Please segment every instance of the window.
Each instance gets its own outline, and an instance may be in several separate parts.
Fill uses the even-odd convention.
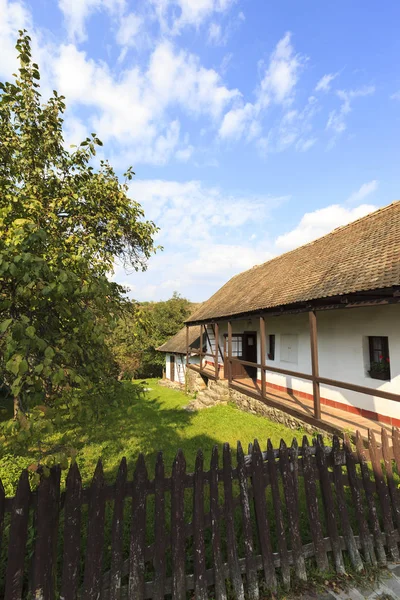
[[[232,357],[242,357],[243,353],[243,339],[242,335],[233,335],[232,338]]]
[[[269,334],[268,345],[268,353],[267,353],[269,361],[270,360],[275,360],[275,334]]]
[[[369,349],[370,363],[369,374],[371,378],[383,380],[390,380],[390,363],[389,350],[388,337],[382,336],[369,336]]]
[[[232,337],[232,357],[238,358],[242,358],[243,354],[243,335],[241,334],[233,334]],[[226,340],[226,356],[228,356],[228,335],[224,333],[224,336]]]

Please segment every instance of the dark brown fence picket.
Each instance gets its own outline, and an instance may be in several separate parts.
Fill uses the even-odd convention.
[[[129,567],[129,581],[128,592],[129,598],[135,598],[135,600],[144,600],[145,594],[145,553],[146,531],[146,504],[148,481],[148,475],[143,454],[140,454],[135,468],[133,480],[132,514]]]
[[[303,581],[307,581],[307,576],[301,538],[299,522],[299,512],[295,486],[290,466],[288,447],[285,442],[281,440],[279,451],[279,463],[283,484],[287,512],[289,524],[289,528],[291,539],[291,546],[294,566],[297,577]]]
[[[128,481],[126,460],[121,462],[115,482],[106,484],[100,460],[89,489],[83,489],[78,465],[71,466],[64,491],[60,496],[60,469],[52,469],[48,478],[42,478],[39,487],[31,492],[27,471],[21,474],[15,498],[7,499],[0,481],[0,537],[8,544],[4,583],[4,600],[24,600],[31,595],[41,600],[73,600],[84,599],[119,600],[130,598],[141,600],[186,599],[190,595],[197,600],[206,600],[211,591],[216,600],[227,600],[228,585],[234,600],[259,600],[263,589],[275,593],[278,567],[285,589],[290,589],[292,564],[298,578],[307,579],[305,557],[314,557],[319,571],[326,571],[331,551],[337,572],[344,572],[344,552],[348,556],[354,569],[361,572],[364,562],[385,564],[388,558],[397,561],[400,532],[400,491],[397,487],[393,464],[400,467],[400,433],[394,428],[391,438],[383,428],[380,441],[370,432],[366,448],[360,436],[356,435],[356,451],[346,435],[343,446],[335,435],[331,447],[325,447],[320,435],[311,447],[306,437],[300,447],[294,441],[289,448],[283,441],[275,451],[270,440],[264,453],[256,440],[250,448],[251,454],[245,456],[238,442],[236,464],[232,464],[232,455],[228,444],[224,444],[222,469],[218,463],[218,448],[213,448],[209,471],[204,471],[202,451],[197,452],[194,473],[186,473],[186,460],[181,450],[177,453],[170,477],[165,474],[162,453],[157,456],[154,479],[149,481],[144,456],[139,456],[132,481]],[[299,497],[303,487],[312,543],[303,544],[301,539]],[[318,494],[319,486],[321,491],[328,537],[324,537]],[[130,529],[129,556],[123,533]],[[171,520],[166,514],[166,504],[171,498]],[[270,523],[273,523],[275,544],[272,549]],[[113,518],[105,520],[106,501]],[[60,539],[58,528],[59,518],[64,524]],[[132,509],[127,519],[125,507],[129,502]],[[184,510],[192,513],[186,523]],[[85,515],[86,541],[82,528]],[[355,515],[356,525],[351,521],[350,512]],[[209,491],[210,509],[206,508]],[[153,522],[153,532],[146,529]],[[84,561],[81,549],[86,546]],[[28,526],[34,534],[28,537]],[[189,492],[194,500],[188,502]]]
[[[363,565],[351,525],[346,502],[343,482],[342,463],[342,451],[341,453],[339,438],[335,435],[333,438],[332,449],[334,482],[338,507],[343,534],[352,565],[355,570],[359,572],[363,570]]]
[[[244,454],[240,442],[237,443],[237,468],[240,493],[240,500],[242,512],[242,520],[244,544],[246,564],[247,592],[247,596],[249,600],[258,600],[259,596],[259,592],[257,572],[255,562],[253,538],[250,507],[249,490],[248,479],[245,464]]]
[[[110,572],[109,595],[109,600],[120,600],[121,594],[121,583],[123,560],[123,528],[125,497],[125,489],[127,477],[127,466],[126,459],[122,458],[118,471],[115,486],[115,495],[111,536],[111,561]]]
[[[223,473],[224,495],[224,510],[226,534],[227,553],[230,577],[235,595],[237,600],[244,600],[244,590],[239,563],[234,523],[234,509],[232,485],[232,475],[231,452],[229,444],[224,444],[223,449]]]
[[[56,555],[56,538],[58,520],[59,502],[60,474],[60,468],[53,467],[48,476],[42,476],[37,492],[37,501],[35,525],[36,525],[36,535],[33,565],[33,582],[32,587],[33,597],[42,600],[53,600],[55,593],[55,583],[56,571],[55,567]]]
[[[368,437],[370,458],[374,473],[374,477],[379,498],[382,511],[382,517],[384,530],[386,534],[386,545],[393,561],[398,562],[399,558],[399,553],[393,525],[392,514],[387,487],[385,483],[380,459],[378,455],[378,450],[374,434],[370,429]]]
[[[355,514],[357,520],[362,551],[364,556],[364,559],[367,564],[371,564],[375,566],[377,563],[373,544],[371,538],[367,520],[365,516],[362,497],[361,484],[356,471],[356,462],[353,453],[349,437],[345,433],[344,440],[344,446],[346,461],[347,474],[349,481]]]
[[[18,484],[16,494],[12,504],[7,566],[6,571],[4,600],[19,600],[22,596],[27,535],[31,495],[28,476],[28,472],[24,470],[21,475]]]
[[[185,533],[184,510],[184,479],[186,471],[186,462],[182,450],[179,450],[175,458],[173,465],[171,481],[171,539],[172,561],[172,600],[186,600],[185,560]]]
[[[392,436],[393,452],[396,464],[398,474],[400,474],[400,432],[398,428],[393,427],[392,432]]]
[[[364,444],[359,432],[357,432],[356,439],[356,446],[358,458],[360,464],[362,479],[366,497],[370,521],[374,538],[374,543],[376,550],[378,562],[381,566],[386,566],[387,562],[378,516],[373,494],[368,466],[365,451]]]
[[[5,495],[5,490],[2,482],[0,478],[0,557],[3,546],[4,525],[5,507],[6,502]]]
[[[304,435],[302,447],[303,469],[303,474],[310,528],[312,538],[315,550],[315,555],[317,566],[320,572],[324,572],[329,570],[329,563],[324,541],[323,531],[320,518],[319,511],[315,473],[315,460],[312,456],[307,437]]]
[[[330,538],[336,572],[340,574],[345,574],[345,570],[342,553],[340,540],[335,512],[334,499],[328,470],[326,456],[322,436],[318,435],[316,447],[316,460],[319,471],[321,488],[327,526],[328,534]]]
[[[290,570],[288,550],[287,545],[284,519],[279,488],[278,474],[273,447],[271,441],[268,439],[267,446],[267,451],[268,471],[272,494],[275,517],[277,541],[278,553],[279,552],[281,573],[284,589],[289,591],[290,585]]]
[[[164,464],[162,452],[158,452],[155,470],[155,511],[154,534],[155,540],[154,549],[154,557],[153,562],[155,575],[154,577],[153,596],[154,600],[162,600],[165,595],[166,561],[166,533],[165,510],[165,499]]]
[[[387,430],[383,427],[381,432],[382,446],[382,450],[385,467],[387,483],[396,523],[398,529],[400,532],[400,493],[394,480],[392,462],[392,456],[390,449]]]
[[[88,517],[87,542],[84,581],[84,598],[90,600],[96,600],[100,597],[102,584],[102,569],[104,538],[105,505],[104,484],[104,477],[102,463],[100,459],[97,464],[90,490],[90,495]]]
[[[267,507],[265,491],[265,480],[263,459],[258,440],[254,440],[252,459],[252,484],[257,525],[262,558],[263,562],[264,576],[267,589],[275,592],[277,584],[272,551],[270,529],[267,514]]]
[[[214,446],[212,452],[210,467],[210,506],[211,528],[211,537],[214,571],[214,587],[216,600],[227,600],[224,570],[221,553],[221,536],[219,523],[220,523],[219,487],[219,470],[218,447]]]
[[[61,587],[61,597],[65,600],[76,600],[78,595],[80,555],[81,547],[81,517],[82,495],[82,482],[81,477],[77,463],[74,463],[70,469],[66,481],[66,486],[64,510],[64,534],[63,563]]]
[[[207,600],[208,597],[206,579],[205,550],[204,535],[204,474],[203,469],[204,461],[202,451],[198,449],[195,465],[193,493],[193,533],[194,589],[196,600]]]

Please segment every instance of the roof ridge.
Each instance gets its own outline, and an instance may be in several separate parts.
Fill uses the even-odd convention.
[[[321,236],[302,245],[282,253],[274,257],[269,259],[258,265],[255,265],[247,270],[237,274],[231,278],[235,277],[247,271],[261,267],[268,263],[269,263],[295,252],[299,251],[299,250],[315,244],[325,238],[333,235],[351,226],[353,226],[359,222],[371,218],[379,213],[381,213],[395,205],[400,203],[400,199],[392,202],[388,205],[386,205],[368,213],[362,217],[361,217],[344,225],[337,227],[331,231]]]

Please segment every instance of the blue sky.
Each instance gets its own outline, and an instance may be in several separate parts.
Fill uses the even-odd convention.
[[[371,0],[324,2],[300,0],[143,0],[0,0],[0,76],[3,81],[15,70],[15,41],[17,29],[27,27],[33,39],[35,57],[41,66],[44,99],[53,88],[66,95],[67,107],[65,126],[67,144],[80,142],[88,132],[96,131],[104,143],[101,157],[107,157],[121,174],[131,164],[137,175],[129,191],[161,229],[157,241],[165,249],[150,260],[146,273],[126,273],[117,264],[114,278],[131,287],[130,295],[139,300],[167,299],[175,290],[195,301],[205,300],[236,273],[304,243],[399,198],[400,118],[400,4],[393,1],[382,5]]]

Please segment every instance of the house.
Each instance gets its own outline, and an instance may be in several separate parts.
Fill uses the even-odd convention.
[[[321,405],[338,408],[351,414],[364,416],[392,425],[400,426],[400,205],[398,201],[345,226],[339,228],[319,239],[248,270],[232,278],[195,312],[186,323],[189,334],[193,327],[200,328],[200,339],[207,339],[206,352],[193,349],[200,358],[200,364],[188,364],[189,368],[210,380],[227,379],[230,388],[299,417],[299,399],[310,402],[306,420],[314,424],[321,420]]]
[[[187,347],[188,343],[197,352],[200,348],[200,327],[194,327],[190,328],[190,333],[188,341],[186,338],[187,332],[187,328],[183,327],[179,332],[160,346],[157,350],[165,354],[165,378],[170,381],[183,385],[185,383],[185,379],[187,356]],[[192,364],[197,365],[201,362],[198,354],[191,354],[191,360]]]

